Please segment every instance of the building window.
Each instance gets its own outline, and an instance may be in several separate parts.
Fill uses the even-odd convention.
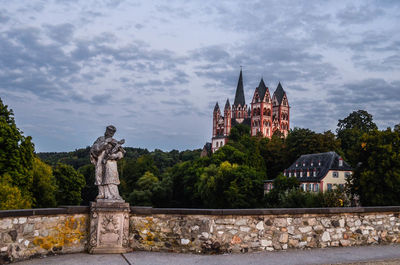
[[[332,175],[333,178],[338,178],[339,176],[338,172],[333,172]]]
[[[319,159],[318,163],[318,166],[321,166],[321,161]]]
[[[312,168],[314,165],[313,161],[312,160],[310,165],[311,165]]]
[[[305,167],[306,163],[304,161],[302,165],[304,166],[302,167]]]
[[[348,179],[351,175],[351,173],[349,172],[345,172],[345,179]]]
[[[327,189],[328,191],[332,191],[332,184],[327,184]]]
[[[340,184],[338,185],[340,190],[343,191],[344,189],[344,184]]]
[[[309,182],[307,185],[307,191],[311,191],[311,184]]]
[[[339,167],[342,167],[343,165],[343,159],[341,158],[339,158]]]
[[[316,183],[314,185],[314,192],[318,192],[319,190],[319,185],[320,184]]]
[[[302,191],[304,191],[304,184],[301,184],[300,186]]]
[[[316,170],[314,169],[313,173],[313,177],[316,177]]]
[[[219,142],[216,142],[216,147],[218,147],[219,146]]]
[[[303,173],[304,172],[300,171],[300,177],[303,177]]]

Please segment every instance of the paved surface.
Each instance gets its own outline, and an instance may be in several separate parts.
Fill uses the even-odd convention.
[[[385,265],[391,265],[400,264],[400,245],[390,245],[388,246],[373,246],[319,249],[307,250],[294,250],[275,252],[266,252],[239,254],[209,255],[182,254],[170,253],[144,252],[133,252],[121,255],[122,254],[92,255],[83,253],[62,255],[24,261],[15,263],[19,265],[47,265],[54,264],[58,265],[85,264],[102,264],[107,265],[111,264],[134,265],[156,265],[160,264],[173,265],[203,264],[208,265],[263,264],[277,264],[281,265],[290,264],[345,264],[370,265],[374,264]]]

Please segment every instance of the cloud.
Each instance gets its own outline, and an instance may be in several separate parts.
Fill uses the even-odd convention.
[[[72,40],[73,35],[75,28],[75,26],[69,23],[64,23],[66,24],[52,25],[44,25],[44,28],[47,29],[47,33],[49,37],[58,42],[61,43],[65,44]]]
[[[370,5],[356,6],[352,5],[348,5],[337,13],[337,17],[340,21],[341,26],[342,25],[359,24],[363,24],[374,20],[385,14],[384,10],[378,7],[373,7]]]

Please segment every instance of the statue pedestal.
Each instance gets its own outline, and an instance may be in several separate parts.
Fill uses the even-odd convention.
[[[100,253],[125,253],[131,251],[128,238],[129,236],[129,213],[130,209],[129,204],[123,201],[111,200],[98,200],[95,202],[91,202],[90,207],[90,227],[88,252],[93,254]]]

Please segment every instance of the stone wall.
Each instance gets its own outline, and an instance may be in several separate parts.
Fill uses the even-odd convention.
[[[131,207],[130,220],[129,243],[133,250],[164,251],[202,253],[218,253],[284,250],[290,248],[307,248],[400,243],[400,206],[391,207],[288,209],[205,210],[197,209],[157,209],[142,207]],[[0,211],[0,263],[46,255],[82,252],[87,250],[89,217],[89,207],[79,206],[47,209]]]
[[[232,210],[148,209],[133,209],[130,219],[131,243],[134,250],[164,251],[202,253],[221,253],[284,250],[290,248],[317,248],[377,244],[400,243],[400,207],[370,207],[368,208],[338,208],[316,209],[276,209]]]
[[[0,264],[37,256],[50,255],[54,254],[83,252],[86,247],[88,235],[88,207],[67,207],[63,208],[0,211]]]

